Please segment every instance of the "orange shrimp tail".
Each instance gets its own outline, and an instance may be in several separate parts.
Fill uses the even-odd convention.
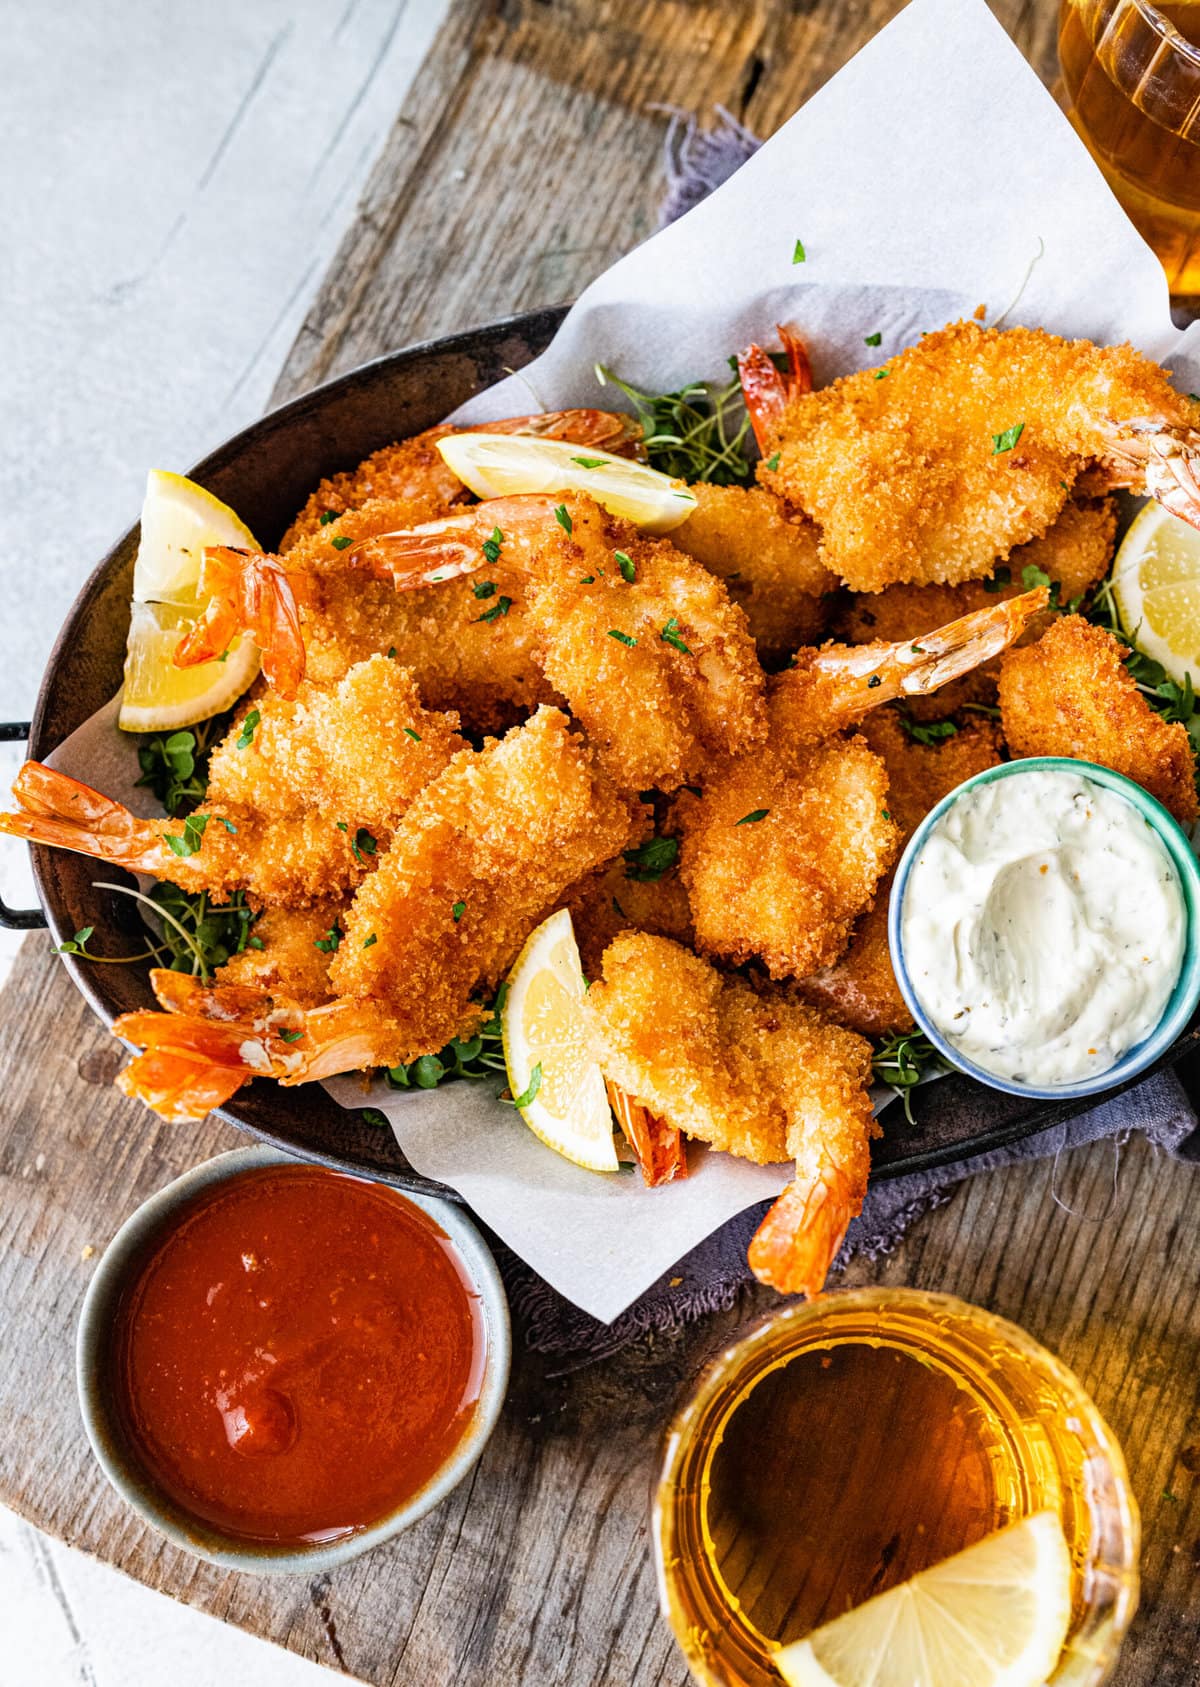
[[[786,375],[780,372],[770,354],[754,342],[736,357],[744,398],[758,446],[764,457],[768,454],[789,400],[813,391],[813,376],[805,342],[786,325],[776,325],[787,358],[788,370]]]
[[[306,659],[298,604],[305,584],[300,576],[288,574],[274,557],[228,547],[209,547],[205,551],[200,584],[201,594],[208,598],[206,611],[178,644],[173,659],[176,666],[186,667],[218,659],[238,636],[249,636],[262,652],[263,671],[270,685],[284,697],[292,697],[305,673]]]
[[[422,527],[377,535],[359,542],[348,551],[345,559],[348,564],[392,585],[397,592],[414,590],[475,572],[484,566],[486,560],[474,532],[475,522],[473,516],[462,534],[455,529],[456,518],[426,524]]]
[[[115,1079],[116,1086],[132,1098],[141,1101],[166,1121],[174,1123],[197,1122],[228,1100],[256,1074],[246,1063],[224,1047],[207,1047],[204,1022],[150,1012],[123,1015],[114,1025],[114,1030],[128,1041],[147,1045]],[[176,1028],[173,1039],[162,1035],[159,1028]]]
[[[862,1205],[851,1197],[848,1182],[827,1165],[815,1182],[803,1188],[797,1181],[789,1185],[768,1211],[750,1243],[747,1260],[756,1278],[782,1293],[802,1295],[811,1300],[821,1293],[829,1270],[851,1221]]]
[[[636,1157],[646,1186],[655,1187],[687,1177],[686,1149],[682,1133],[653,1113],[612,1080],[605,1080],[608,1097],[619,1125]]]
[[[1133,421],[1121,424],[1108,424],[1104,431],[1107,450],[1107,487],[1125,487],[1148,494],[1174,515],[1200,529],[1200,428],[1165,426],[1151,421]]]
[[[84,784],[38,762],[26,762],[11,787],[22,812],[0,814],[0,831],[36,843],[65,849],[112,862],[130,870],[161,874],[164,866],[163,846],[153,823],[136,818],[127,808]]]
[[[555,439],[583,445],[590,445],[617,455],[638,456],[642,454],[643,428],[636,419],[625,413],[580,408],[539,414],[480,424],[467,430],[516,434]]]

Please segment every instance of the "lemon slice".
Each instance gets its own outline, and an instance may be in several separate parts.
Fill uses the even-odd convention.
[[[225,545],[257,550],[255,538],[230,508],[200,486],[180,475],[156,470],[149,473],[142,511],[139,549],[135,566],[123,696],[118,723],[126,731],[172,731],[194,724],[229,708],[254,680],[259,668],[259,652],[250,640],[236,639],[222,659],[184,669],[175,667],[172,658],[181,637],[200,612],[199,579],[205,546]]]
[[[613,514],[629,520],[650,533],[665,534],[681,524],[696,508],[696,499],[683,483],[645,465],[589,446],[528,436],[467,432],[447,435],[436,444],[448,466],[480,499],[526,494],[587,493]]]
[[[1058,1664],[1071,1618],[1071,1559],[1058,1517],[1046,1510],[1029,1516],[843,1615],[776,1653],[773,1661],[789,1687],[1042,1687]]]
[[[582,1007],[586,987],[569,912],[563,909],[547,918],[528,939],[511,973],[502,1013],[503,1044],[510,1089],[519,1102],[528,1097],[519,1110],[526,1124],[548,1146],[575,1163],[595,1171],[618,1171],[612,1118],[601,1070],[590,1055]]]
[[[1131,524],[1113,564],[1112,589],[1123,629],[1143,653],[1159,662],[1172,678],[1182,685],[1189,671],[1200,689],[1200,531],[1150,501]]]

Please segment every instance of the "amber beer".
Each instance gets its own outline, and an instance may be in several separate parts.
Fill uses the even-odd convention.
[[[1200,295],[1200,1],[1158,5],[1146,0],[1061,0],[1059,47],[1063,98],[1075,126],[1131,218],[1162,261],[1174,296]]]
[[[1092,1687],[1108,1678],[1137,1599],[1138,1518],[1120,1449],[1076,1377],[1016,1326],[950,1296],[878,1287],[837,1293],[775,1315],[710,1365],[668,1431],[653,1520],[661,1604],[695,1679],[705,1687],[779,1687],[772,1650],[1034,1511],[1053,1509],[1061,1520],[1074,1567],[1074,1621],[1053,1687]]]

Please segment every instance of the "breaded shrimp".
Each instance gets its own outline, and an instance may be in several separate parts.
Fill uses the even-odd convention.
[[[562,498],[533,496],[488,501],[466,512],[375,543],[371,555],[378,570],[406,577],[414,570],[473,568],[478,578],[491,577],[492,565],[480,561],[481,546],[494,542],[503,563],[526,572],[527,620],[536,633],[539,667],[550,686],[565,698],[613,779],[626,790],[655,787],[667,793],[695,777],[713,754],[735,752],[760,740],[765,732],[764,678],[742,611],[731,603],[722,583],[666,540],[649,538],[583,495]],[[438,590],[462,589],[456,578]]]
[[[895,710],[882,709],[864,719],[860,730],[873,750],[885,763],[888,779],[888,808],[905,840],[936,803],[966,779],[1001,760],[1002,738],[994,722],[972,719],[935,746],[923,746],[906,733]],[[913,1029],[913,1018],[895,980],[888,939],[888,905],[892,877],[890,873],[880,883],[873,908],[858,921],[844,956],[834,965],[798,982],[797,990],[805,1000],[827,1012],[836,1022],[870,1037]]]
[[[435,447],[450,433],[465,431],[520,434],[570,441],[625,455],[634,453],[640,445],[642,428],[632,417],[620,413],[581,409],[538,414],[488,423],[473,423],[468,430],[444,424],[372,453],[354,469],[322,480],[286,533],[279,549],[285,555],[303,538],[318,533],[332,515],[340,515],[375,500],[418,501],[434,505],[427,515],[412,517],[413,521],[432,519],[466,497],[466,489]]]
[[[1129,777],[1159,799],[1182,824],[1192,825],[1200,815],[1195,780],[1195,759],[1186,726],[1166,721],[1150,707],[1125,666],[1127,652],[1112,635],[1077,616],[1062,617],[1037,644],[1007,653],[1002,664],[999,687],[1003,729],[1013,757],[1057,755],[1097,762]]]
[[[1018,546],[1045,533],[1057,518],[1077,481],[1150,492],[1187,520],[1200,521],[1200,435],[1193,406],[1170,386],[1166,372],[1128,346],[1105,348],[1027,328],[996,330],[961,321],[926,337],[882,366],[842,378],[823,390],[787,398],[782,382],[775,402],[755,395],[759,414],[779,456],[759,469],[761,483],[818,523],[823,560],[852,590],[874,592],[896,583],[953,583],[985,577]]]
[[[628,846],[645,823],[637,805],[620,796],[561,712],[544,707],[528,722],[479,752],[463,751],[410,808],[377,870],[356,895],[329,973],[335,992],[380,1004],[404,1030],[403,1059],[439,1049],[452,1037],[474,992],[494,989],[536,923],[560,903],[567,888]]]
[[[676,866],[671,868],[661,878],[647,882],[630,876],[625,862],[619,859],[571,888],[563,898],[571,913],[585,977],[596,976],[604,950],[619,933],[632,930],[668,937],[690,947],[695,940],[688,896]]]
[[[773,977],[805,976],[834,964],[847,947],[854,923],[871,908],[879,881],[895,859],[901,835],[888,807],[886,768],[863,740],[837,736],[880,703],[928,691],[998,653],[1046,603],[1044,587],[899,645],[835,646],[799,652],[796,666],[771,680],[769,690],[770,732],[763,748],[713,764],[703,779],[701,797],[678,797],[674,811],[682,837],[680,868],[689,896],[699,948],[737,963],[761,957]]]
[[[250,944],[216,970],[215,981],[218,985],[235,985],[267,995],[284,997],[307,1009],[328,1001],[332,994],[328,979],[329,954],[316,946],[320,942],[328,942],[331,929],[340,924],[348,903],[337,897],[300,911],[276,906],[266,908],[253,922]]]
[[[592,984],[585,1003],[597,1058],[608,1076],[665,1123],[713,1146],[762,1164],[795,1159],[795,1179],[766,1217],[749,1249],[755,1274],[784,1291],[817,1295],[849,1222],[861,1207],[869,1171],[869,1140],[877,1132],[870,1103],[871,1049],[867,1041],[833,1024],[780,987],[756,988],[742,978],[725,975],[669,939],[630,933],[617,938],[604,953],[602,978]]]
[[[924,630],[1024,592],[1025,569],[1036,569],[1058,587],[1058,601],[1065,605],[1087,594],[1104,576],[1112,559],[1116,528],[1115,500],[1109,498],[1070,503],[1042,537],[1017,548],[991,579],[955,585],[892,585],[877,593],[858,594],[849,599],[837,622],[838,636],[853,644],[914,638]],[[909,707],[917,720],[945,718],[969,703],[994,701],[998,663],[993,659],[928,698],[913,698]],[[1051,624],[1050,610],[1031,621],[1019,642],[1031,642]]]
[[[690,489],[698,501],[696,509],[681,526],[671,532],[671,542],[724,581],[732,601],[744,610],[761,661],[770,668],[783,665],[798,646],[816,643],[826,629],[830,608],[829,595],[839,584],[819,559],[819,536],[814,526],[800,517],[790,520],[779,500],[761,488],[724,487],[697,482]]]
[[[222,897],[243,889],[262,902],[298,908],[350,890],[366,876],[410,802],[464,747],[456,718],[423,709],[409,672],[378,656],[352,670],[338,686],[326,689],[303,681],[294,700],[266,690],[246,702],[211,759],[208,795],[202,810],[182,820],[139,820],[120,804],[39,764],[28,762],[12,786],[23,813],[0,816],[0,829],[52,846],[64,847]]]

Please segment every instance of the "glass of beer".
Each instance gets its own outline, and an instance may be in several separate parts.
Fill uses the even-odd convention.
[[[1057,1514],[1071,1559],[1071,1619],[1052,1687],[1093,1687],[1108,1679],[1138,1600],[1139,1519],[1119,1446],[1077,1378],[1033,1339],[1009,1322],[950,1296],[900,1288],[877,1287],[833,1293],[772,1315],[710,1363],[669,1427],[651,1521],[661,1603],[695,1680],[705,1687],[781,1687],[773,1653],[855,1606],[1035,1512]]]
[[[1200,295],[1200,0],[1061,0],[1058,47],[1064,97],[1071,120],[1130,217],[1162,261],[1173,297]]]

